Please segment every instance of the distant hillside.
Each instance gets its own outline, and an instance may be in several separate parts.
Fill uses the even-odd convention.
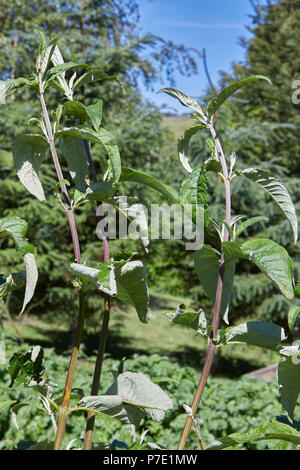
[[[190,118],[188,114],[184,115],[169,115],[165,114],[163,118],[163,125],[167,127],[173,134],[176,139],[182,135],[186,129],[190,127],[194,124],[194,120]]]

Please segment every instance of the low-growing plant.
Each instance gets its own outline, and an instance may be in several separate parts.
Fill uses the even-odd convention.
[[[281,414],[278,389],[275,378],[270,384],[247,376],[236,380],[221,377],[210,377],[201,401],[197,418],[204,443],[216,443],[232,432],[243,433],[251,428],[255,428]],[[198,377],[198,371],[191,367],[182,365],[161,355],[147,355],[125,360],[124,371],[141,372],[152,379],[156,384],[160,385],[173,400],[173,409],[168,411],[164,420],[158,423],[146,417],[142,420],[141,425],[137,430],[137,439],[148,429],[148,433],[144,436],[144,442],[156,443],[169,449],[176,449],[178,442],[178,436],[186,419],[182,404],[191,402],[193,397],[193,389]],[[0,413],[0,431],[1,449],[14,449],[29,448],[37,442],[45,441],[52,442],[54,438],[54,432],[51,420],[41,402],[38,398],[39,394],[30,388],[19,385],[9,388],[10,377],[4,365],[0,369],[1,384],[0,389],[2,401],[17,401],[25,404],[14,416],[8,407]],[[94,435],[94,444],[103,443],[103,447],[125,450],[133,444],[131,425],[103,416],[101,420],[97,420]],[[53,349],[45,348],[44,353],[47,373],[58,386],[54,388],[53,397],[59,397],[64,384],[64,372],[68,364],[68,358],[56,353]],[[76,436],[78,441],[72,443],[71,447],[79,449],[84,444],[85,412],[76,411],[68,422],[64,441],[69,444]],[[83,395],[87,393],[93,374],[91,367],[96,357],[90,357],[88,361],[80,361],[75,379],[75,387],[71,405],[76,404],[76,393]],[[106,357],[101,378],[101,394],[106,390],[118,372],[120,361]],[[275,441],[255,441],[238,445],[248,449],[265,449],[271,447]],[[200,447],[193,429],[186,449],[194,450]],[[7,354],[11,355],[18,348],[17,341],[6,339]],[[29,344],[23,344],[22,349],[23,353],[30,349]],[[285,424],[283,415],[279,419]]]

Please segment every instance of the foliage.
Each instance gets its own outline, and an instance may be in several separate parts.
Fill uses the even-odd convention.
[[[232,380],[222,377],[218,378],[210,378],[197,414],[197,418],[205,445],[211,444],[234,432],[243,433],[265,422],[272,422],[275,416],[280,416],[282,412],[277,385],[275,380],[268,384],[248,377]],[[173,400],[174,409],[168,411],[164,420],[160,424],[144,419],[136,431],[141,435],[143,431],[148,430],[145,441],[158,443],[170,449],[176,449],[178,442],[178,436],[186,417],[182,403],[189,403],[192,399],[194,386],[198,377],[198,371],[188,366],[184,367],[166,357],[155,355],[143,355],[124,361],[124,371],[138,372],[146,375],[155,383],[161,386]],[[17,420],[19,430],[14,427],[10,409],[3,410],[0,415],[1,425],[1,449],[13,449],[45,440],[52,440],[54,436],[50,418],[43,407],[33,395],[20,386],[11,389],[7,388],[10,380],[6,365],[1,365],[0,369],[1,377],[1,392],[2,402],[6,400],[17,400],[21,402],[30,399],[36,406],[25,406],[18,411]],[[104,442],[110,446],[113,441],[123,442],[128,446],[132,445],[130,425],[121,425],[116,421],[100,415],[96,420],[95,443]],[[55,396],[60,396],[63,388],[63,373],[67,365],[67,358],[57,354],[51,349],[45,349],[44,353],[47,373],[58,385],[55,389]],[[90,365],[93,358],[91,357],[88,363],[83,357],[80,362],[74,385],[72,404],[83,395],[89,392],[87,385],[90,381],[92,373]],[[74,438],[78,439],[73,446],[79,448],[82,444],[84,416],[82,411],[74,413],[67,428],[64,447]],[[101,391],[105,391],[112,381],[119,368],[119,361],[106,358],[102,379]],[[263,449],[273,447],[277,442],[250,442],[243,447],[247,449]],[[187,449],[198,449],[199,443],[193,430]],[[16,344],[12,341],[6,340],[7,358],[16,350]],[[295,420],[300,418],[299,407],[296,408]],[[24,344],[22,351],[28,351],[29,345]],[[285,422],[282,416],[278,420]]]
[[[76,88],[74,98],[77,102],[83,99],[87,108],[103,101],[104,110],[102,126],[113,133],[121,153],[124,166],[134,164],[136,169],[145,170],[151,167],[153,174],[158,174],[161,167],[160,155],[166,153],[170,142],[170,135],[160,125],[162,117],[156,109],[144,103],[135,86],[139,76],[150,85],[159,77],[167,77],[172,80],[173,70],[178,67],[185,73],[191,73],[196,70],[195,61],[184,47],[152,37],[140,37],[136,29],[138,18],[138,5],[134,2],[121,2],[109,1],[95,3],[90,1],[65,3],[58,0],[42,4],[34,1],[28,7],[18,3],[14,8],[2,2],[1,52],[0,59],[2,79],[16,80],[21,84],[19,77],[28,75],[28,69],[32,68],[36,49],[36,30],[49,31],[72,39],[60,38],[60,48],[66,56],[66,61],[73,63],[86,63],[98,71],[94,78],[117,76],[122,82],[123,88],[109,80],[95,81],[93,87],[87,88],[88,76],[83,74],[85,80],[78,83],[79,74],[72,79]],[[72,255],[68,234],[64,229],[64,215],[61,207],[57,206],[53,194],[56,190],[56,181],[53,170],[45,159],[41,165],[40,180],[47,203],[39,207],[16,179],[10,154],[13,139],[23,133],[36,133],[36,125],[40,120],[40,112],[33,96],[34,90],[30,87],[22,88],[22,100],[17,99],[20,94],[19,89],[12,90],[5,103],[5,117],[0,118],[1,134],[0,170],[1,174],[1,214],[12,216],[20,214],[17,208],[21,199],[22,217],[30,221],[28,236],[39,251],[39,288],[30,312],[39,315],[47,314],[48,321],[60,316],[62,322],[68,322],[71,332],[75,321],[76,301],[69,274],[64,272],[62,280],[63,262],[61,251]],[[84,261],[103,260],[94,228],[99,218],[84,205],[80,205],[78,212],[82,257]],[[88,301],[89,305],[88,323],[95,326],[99,321],[95,315],[100,305],[99,297],[91,294]],[[12,252],[4,242],[0,257],[1,272],[12,264]],[[20,310],[20,298],[9,298],[8,306],[13,314]],[[56,89],[47,89],[50,108],[60,98]],[[102,158],[95,158],[96,171],[104,171]],[[148,200],[151,193],[140,189],[139,196],[142,201]],[[124,241],[114,244],[115,253],[125,249]],[[102,152],[100,143],[93,142],[94,153],[98,155]],[[35,117],[28,124],[21,118],[25,115]],[[75,68],[65,72],[68,79],[72,77]],[[70,161],[62,162],[64,173]],[[63,142],[61,143],[62,154],[67,158]],[[173,168],[171,158],[165,168]],[[157,275],[153,268],[150,280]],[[67,116],[63,113],[62,119],[67,123]],[[65,112],[70,105],[64,104]]]
[[[155,70],[149,62],[142,60],[136,52],[142,44],[156,45],[152,38],[137,39],[133,45],[134,28],[130,28],[130,19],[136,8],[124,7],[125,20],[106,30],[102,39],[105,45],[101,60],[88,53],[87,40],[97,46],[99,37],[84,23],[95,13],[92,4],[82,2],[80,7],[72,5],[75,19],[80,18],[80,40],[76,42],[79,31],[71,21],[70,30],[74,39],[74,53],[79,59],[65,61],[55,37],[48,40],[41,30],[35,72],[16,77],[16,63],[4,72],[1,85],[2,101],[9,97],[14,102],[19,89],[26,88],[29,99],[37,90],[42,110],[41,117],[31,117],[29,126],[38,127],[40,134],[29,132],[15,138],[13,148],[14,163],[20,181],[29,192],[49,208],[47,190],[59,201],[68,219],[74,251],[67,276],[79,295],[79,313],[75,339],[63,396],[54,396],[55,385],[50,377],[44,376],[43,355],[39,348],[26,352],[16,352],[9,361],[10,386],[23,384],[27,393],[38,392],[40,401],[51,419],[56,434],[54,449],[61,449],[69,413],[88,411],[84,448],[89,450],[89,422],[98,414],[137,426],[146,416],[160,422],[174,404],[161,389],[141,373],[125,372],[121,363],[113,384],[102,394],[98,393],[107,329],[103,327],[91,393],[87,396],[71,391],[77,355],[82,335],[86,305],[85,295],[100,290],[104,298],[104,324],[110,309],[110,296],[133,304],[141,321],[145,323],[149,320],[148,288],[143,260],[131,260],[135,253],[116,254],[110,259],[107,242],[102,232],[104,262],[99,264],[98,256],[82,260],[74,213],[79,212],[78,222],[82,225],[89,213],[85,208],[93,202],[116,204],[132,182],[138,185],[137,194],[142,199],[155,190],[162,196],[183,207],[188,203],[192,208],[189,215],[197,228],[200,206],[203,214],[204,247],[195,253],[195,270],[207,298],[209,310],[213,304],[211,321],[206,308],[196,310],[180,305],[175,312],[166,313],[174,323],[190,327],[208,340],[207,357],[179,443],[179,449],[184,449],[190,429],[206,386],[217,348],[222,348],[232,342],[249,344],[279,352],[278,381],[281,404],[292,424],[300,390],[298,379],[300,350],[299,346],[285,344],[287,336],[283,328],[275,323],[253,320],[223,329],[219,328],[221,314],[226,324],[233,322],[228,310],[233,295],[233,306],[240,308],[244,298],[238,300],[234,288],[234,276],[247,275],[252,282],[258,271],[269,280],[259,284],[259,289],[272,286],[273,292],[281,293],[289,313],[287,320],[291,334],[298,316],[298,290],[294,288],[298,272],[289,253],[283,246],[272,225],[265,226],[266,219],[285,220],[297,244],[298,222],[293,198],[281,180],[284,170],[272,161],[272,154],[267,154],[265,167],[257,158],[261,150],[245,141],[245,135],[230,122],[240,114],[239,101],[228,101],[238,90],[241,97],[246,84],[251,88],[257,81],[272,82],[264,75],[255,73],[245,77],[239,70],[234,80],[224,78],[225,87],[203,105],[179,90],[170,87],[159,90],[175,98],[188,108],[196,125],[186,130],[178,142],[179,160],[185,172],[185,178],[175,177],[164,183],[160,182],[161,168],[159,157],[149,163],[134,161],[133,168],[121,165],[115,114],[108,120],[102,119],[102,109],[109,97],[110,84],[121,85],[113,104],[122,104],[124,87],[108,63],[115,64],[115,51],[123,48],[123,40],[130,54],[117,72],[128,75],[125,82],[130,88],[137,78],[128,72],[128,68],[137,66],[145,75],[146,81],[155,78]],[[265,422],[252,432],[232,435],[222,440],[220,447],[233,446],[251,441],[278,440],[280,449],[288,444],[299,445],[298,433],[288,427]],[[17,248],[23,254],[27,273],[27,281],[22,312],[32,297],[37,279],[34,251],[24,238],[24,229],[11,232],[5,225],[16,218],[7,217],[2,232],[13,236]],[[250,197],[248,192],[235,203],[235,199],[243,190],[242,179],[254,184],[276,203],[274,209],[264,211],[264,216],[256,215],[252,206],[244,213],[240,210]],[[125,205],[122,210],[140,226],[140,237],[147,252],[149,242],[146,231],[146,222],[138,219],[139,213]],[[18,412],[30,404],[10,397],[2,405],[3,410],[10,407],[15,424]],[[99,82],[108,83],[108,87],[101,89],[103,99],[94,99],[85,86]],[[207,148],[205,160],[196,145],[196,159],[190,142],[200,133]],[[42,164],[46,160],[49,146],[57,177],[56,183],[48,168],[43,174]],[[277,3],[268,2],[263,22],[259,17],[256,33],[277,7]],[[57,97],[57,90],[70,102],[60,102],[49,118],[48,107]],[[211,191],[212,175],[223,183],[225,192]],[[65,179],[57,154],[58,148],[63,156],[70,178]],[[244,116],[242,123],[248,133],[258,116],[248,119]],[[296,170],[282,155],[281,162],[294,178]],[[253,225],[260,223],[264,230],[253,238]],[[56,4],[62,7],[62,17],[51,17],[60,29],[65,5]],[[293,124],[280,121],[277,128],[293,129]],[[90,152],[97,154],[100,180]],[[60,262],[65,263],[67,250],[62,243]],[[223,146],[220,135],[223,122],[227,129]],[[274,125],[267,123],[263,138],[274,129]],[[139,106],[138,97],[129,111],[134,113]],[[142,437],[140,442],[129,447],[145,448]],[[16,34],[13,47],[24,41]],[[262,309],[273,299],[268,298],[262,302]],[[6,159],[9,139],[5,143],[4,159]],[[5,246],[4,256],[8,261],[10,254]],[[51,440],[36,445],[49,447]],[[13,280],[7,277],[8,293]],[[57,410],[59,414],[57,428],[54,415]],[[113,16],[116,6],[114,2],[110,5]],[[72,398],[77,400],[75,406],[69,406]],[[247,60],[252,58],[250,45]],[[93,185],[87,173],[90,168]],[[104,213],[96,213],[100,216],[102,225]],[[273,134],[273,142],[281,134]],[[178,255],[184,247],[179,243]],[[267,237],[268,231],[272,230],[272,237]],[[273,152],[281,149],[271,146]],[[139,164],[147,167],[140,171]],[[238,132],[237,140],[231,137]],[[63,242],[70,246],[67,237]],[[102,442],[99,447],[110,445]]]

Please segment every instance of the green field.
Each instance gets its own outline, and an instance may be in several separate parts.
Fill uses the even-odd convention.
[[[162,124],[170,130],[174,135],[176,139],[182,135],[186,129],[190,127],[194,124],[194,120],[189,117],[189,113],[185,115],[165,115],[163,118]]]

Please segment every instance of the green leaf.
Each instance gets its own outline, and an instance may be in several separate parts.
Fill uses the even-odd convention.
[[[236,175],[242,176],[255,183],[262,189],[270,196],[272,197],[289,221],[293,231],[295,244],[297,242],[298,232],[298,221],[294,205],[290,196],[283,184],[268,171],[260,169],[251,168],[241,171],[235,171]]]
[[[94,142],[102,145],[106,151],[110,162],[113,179],[114,182],[118,182],[121,174],[121,161],[119,151],[117,146],[114,141],[114,136],[110,132],[103,128],[100,128],[98,132],[94,131],[93,129],[80,127],[73,127],[71,128],[64,128],[63,130],[57,131],[55,135],[56,137],[67,136],[71,136],[80,138]]]
[[[214,303],[215,301],[220,262],[220,253],[208,245],[204,245],[202,249],[195,252],[195,267],[197,275],[209,299]],[[225,263],[223,278],[223,290],[221,306],[221,314],[225,315],[225,320],[229,320],[227,318],[228,308],[230,303],[233,285],[234,274],[236,265],[235,260]]]
[[[29,450],[32,451],[36,450],[40,451],[41,450],[49,450],[47,451],[53,450],[54,442],[55,441],[40,441],[42,442],[38,442],[30,446],[25,450]]]
[[[24,87],[25,85],[32,86],[37,84],[36,80],[32,79],[28,79],[23,77],[20,77],[16,79],[8,79],[5,81],[1,81],[0,79],[0,103],[5,103],[5,101],[6,97],[13,93],[17,90]]]
[[[294,295],[298,298],[300,298],[300,281],[298,281],[294,289]]]
[[[288,314],[288,325],[291,332],[293,333],[295,322],[297,318],[300,313],[300,306],[298,305],[294,305],[290,307]]]
[[[248,254],[250,259],[265,275],[271,279],[281,292],[287,299],[291,299],[294,297],[293,276],[293,264],[286,250],[275,242],[271,240],[263,238],[258,238],[244,242],[241,246],[243,254]]]
[[[38,270],[35,258],[33,254],[32,253],[29,253],[25,254],[24,259],[26,270],[26,281],[25,294],[22,309],[20,313],[20,315],[23,313],[27,305],[33,297],[37,282],[38,278]]]
[[[44,37],[41,43],[40,51],[38,59],[38,66],[37,68],[39,72],[43,75],[46,71],[50,62],[55,49],[57,44],[58,38],[54,38],[47,43],[47,41],[45,44],[45,37]]]
[[[147,283],[147,275],[145,265],[140,261],[131,261],[124,263],[115,263],[115,276],[117,287],[117,298],[126,303],[134,306],[141,322],[146,323],[150,320],[149,307],[149,295]]]
[[[217,174],[218,173],[222,172],[222,166],[218,159],[212,158],[208,158],[204,163],[206,173],[207,172],[212,172]]]
[[[7,236],[11,237],[14,241],[16,246],[17,251],[19,251],[24,257],[28,253],[36,254],[36,248],[27,241],[26,236],[28,228],[28,225],[26,221],[18,217],[5,217],[0,220],[0,236]]]
[[[86,107],[81,103],[78,101],[72,100],[74,101],[68,101],[64,103],[63,107],[67,116],[79,120],[80,124],[83,124],[89,117]]]
[[[43,136],[31,134],[33,135],[23,135],[18,137],[15,141],[13,147],[13,158],[18,177],[27,190],[41,201],[45,200],[44,191],[38,176],[39,169],[48,149],[48,142]]]
[[[81,86],[87,83],[98,81],[107,80],[113,80],[117,82],[121,85],[121,84],[116,76],[112,76],[105,73],[102,70],[98,69],[94,69],[88,72],[87,72],[79,77],[73,86],[73,91],[74,91]]]
[[[148,224],[147,215],[144,207],[142,204],[134,202],[132,205],[129,205],[127,199],[120,196],[118,199],[118,206],[115,205],[116,209],[120,211],[120,214],[125,217],[130,221],[129,229],[133,231],[136,238],[140,238],[146,251],[148,250],[149,241],[148,232]],[[117,199],[116,197],[114,202],[115,204]]]
[[[204,224],[206,228],[209,223],[209,218],[207,210],[208,206],[207,201],[207,180],[205,172],[203,167],[195,170],[186,178],[184,180],[181,185],[179,197],[180,203],[182,205],[192,205],[192,217],[195,222],[196,218],[196,214],[201,210],[204,209]]]
[[[222,104],[239,89],[245,85],[255,80],[261,79],[265,80],[272,85],[272,83],[267,77],[260,75],[255,75],[244,79],[240,80],[236,82],[221,90],[217,95],[217,96],[212,99],[208,105],[207,110],[209,117],[212,117]]]
[[[198,103],[195,100],[184,93],[174,88],[164,88],[160,90],[156,93],[165,93],[175,98],[180,101],[183,105],[191,109],[202,116],[203,114],[202,110]]]
[[[27,222],[20,218],[16,217],[6,217],[0,220],[0,236],[9,236],[14,240],[17,250],[23,255],[26,269],[26,282],[25,295],[22,310],[20,314],[23,313],[26,306],[31,299],[34,293],[38,277],[38,271],[35,258],[36,248],[30,244],[28,242],[25,236],[27,232],[28,228]],[[24,277],[23,273],[18,273],[10,276],[6,280],[5,284],[2,283],[0,287],[0,297],[2,298],[10,292],[22,286],[24,281]]]
[[[198,132],[203,129],[206,129],[206,126],[202,125],[198,125],[187,129],[184,133],[184,135],[179,138],[178,141],[178,148],[179,158],[182,165],[186,171],[190,173],[193,171],[189,164],[188,159],[188,148],[190,140],[192,137],[194,135]]]
[[[44,80],[47,84],[51,82],[57,78],[61,76],[67,71],[73,68],[84,67],[82,68],[90,69],[90,66],[84,63],[65,62],[67,63],[65,63],[59,64],[51,68],[46,72],[44,76]]]
[[[138,373],[125,372],[118,376],[114,382],[109,388],[104,395],[85,397],[79,402],[79,407],[102,413],[119,420],[124,423],[129,423],[138,425],[143,417],[147,414],[152,419],[159,422],[163,419],[167,410],[173,408],[173,403],[167,395],[160,387],[149,380],[144,374]]]
[[[91,122],[96,132],[98,132],[101,124],[102,118],[102,112],[103,102],[102,100],[98,100],[95,104],[87,106],[86,108],[86,112],[87,112]]]
[[[224,259],[226,264],[232,260],[246,259],[249,260],[249,256],[248,253],[244,253],[242,249],[242,246],[240,242],[236,242],[228,241],[222,243],[222,250],[224,254]]]
[[[240,343],[244,343],[255,346],[276,351],[278,344],[286,339],[286,336],[283,328],[271,322],[264,322],[252,321],[243,323],[237,326],[227,328],[222,332],[220,332],[221,336],[221,341],[225,344],[235,342]]]
[[[114,183],[110,181],[106,182],[102,182],[93,184],[88,187],[86,191],[86,197],[88,200],[101,202],[105,201],[111,197],[117,189],[117,185]]]
[[[118,182],[120,178],[121,172],[121,160],[118,147],[116,144],[112,143],[106,143],[106,142],[110,135],[112,138],[112,136],[109,132],[102,128],[101,128],[98,133],[100,143],[102,143],[107,153],[112,171],[113,180],[114,182]]]
[[[117,298],[126,303],[134,306],[141,322],[146,323],[150,320],[149,311],[149,295],[148,291],[146,270],[144,264],[140,261],[115,261],[111,260],[104,264],[98,269],[92,268],[81,264],[71,263],[69,266],[70,271],[81,279],[90,283],[103,292],[111,296],[117,296]]]
[[[47,47],[47,39],[45,34],[43,31],[39,31],[39,42],[38,55],[37,64],[39,67],[36,68],[39,68],[40,66],[42,61],[45,55]]]
[[[172,312],[166,313],[166,316],[170,318],[173,323],[183,326],[188,327],[198,332],[202,335],[207,337],[208,333],[207,322],[204,311],[200,309],[196,311],[190,308],[186,308],[185,305],[180,305],[176,310]]]
[[[89,171],[88,162],[86,156],[85,148],[82,139],[70,136],[63,136],[61,140],[61,147],[62,153],[67,163],[70,174],[74,182],[77,189],[82,192],[85,192],[87,185],[86,180],[89,175]]]
[[[23,385],[28,385],[32,379],[39,383],[42,379],[42,375],[44,371],[43,357],[44,353],[42,348],[40,346],[36,346],[26,353],[19,351],[13,354],[9,361],[8,371],[11,378],[10,388],[16,383],[16,385],[25,384]]]
[[[158,385],[154,383],[147,377],[141,373],[123,372],[125,373],[120,374],[106,392],[108,394],[117,394],[121,397],[122,401],[139,407],[154,420],[159,422],[164,418],[166,410],[173,409],[173,402],[168,396]]]
[[[11,409],[12,415],[12,421],[18,431],[19,431],[19,428],[17,420],[17,416],[20,409],[26,406],[30,406],[29,405],[28,403],[23,403],[19,402],[19,403],[14,404]]]
[[[207,450],[221,450],[225,449],[229,447],[235,447],[241,444],[249,443],[254,441],[275,440],[286,441],[298,447],[300,446],[300,433],[290,426],[282,423],[277,423],[269,423],[263,424],[256,428],[252,428],[249,432],[245,433],[234,433],[222,438],[217,439],[222,443],[207,448]]]
[[[17,400],[8,400],[0,402],[0,413],[6,409],[17,403]]]
[[[251,218],[240,224],[236,227],[235,236],[236,238],[245,230],[249,227],[256,223],[261,222],[267,222],[270,220],[266,217],[262,216],[258,216]]]
[[[133,424],[137,426],[141,423],[140,422],[145,415],[140,409],[133,406],[131,404],[123,403],[121,398],[117,395],[110,395],[106,395],[98,396],[88,396],[83,398],[79,403],[79,410],[93,411],[94,412],[103,414],[107,416],[118,420],[125,424]]]
[[[59,65],[64,64],[64,60],[60,50],[58,46],[56,45],[52,54],[51,59],[54,66],[55,66]]]
[[[20,272],[18,273],[13,273],[9,275],[8,275],[5,280],[1,275],[0,278],[0,300],[1,300],[11,292],[18,289],[22,288],[25,284],[26,278],[26,273],[24,272]]]
[[[300,363],[299,359],[293,360],[296,358],[290,357],[285,357],[281,359],[278,365],[278,374],[277,372],[281,403],[290,418],[292,420],[294,416],[294,412],[300,390]]]
[[[117,292],[115,277],[111,262],[110,261],[102,265],[101,265],[99,269],[94,268],[81,264],[75,263],[71,263],[68,267],[71,272],[77,277],[83,281],[88,282],[101,291],[111,296],[116,296]]]
[[[138,183],[154,189],[175,203],[179,203],[178,196],[177,192],[172,187],[168,186],[163,183],[158,179],[153,176],[141,171],[134,170],[128,167],[122,166],[122,172],[120,178],[120,182],[129,182]]]

